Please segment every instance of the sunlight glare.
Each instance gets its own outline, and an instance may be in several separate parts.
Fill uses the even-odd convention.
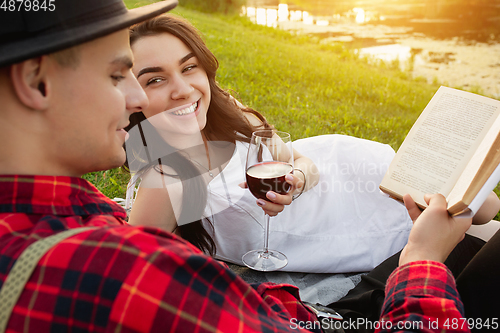
[[[256,23],[262,25],[266,25],[267,21],[266,20],[266,9],[264,8],[257,8],[256,11]]]
[[[302,19],[302,11],[298,10],[294,10],[296,11],[290,11],[290,21],[301,21]]]
[[[356,15],[356,17],[355,21],[360,24],[365,22],[366,18],[365,10],[362,8],[354,8],[353,11]]]
[[[402,70],[405,68],[411,58],[411,47],[397,44],[389,44],[391,45],[386,45],[369,47],[360,49],[359,55],[366,56],[373,59],[379,59],[387,63],[398,61]]]
[[[288,9],[288,5],[286,4],[279,4],[278,9],[278,20],[279,22],[288,21],[289,12]]]
[[[311,25],[314,23],[314,19],[313,16],[311,16],[308,12],[304,11],[303,14],[303,20],[304,24]]]
[[[249,17],[255,17],[256,15],[256,8],[254,7],[246,7],[246,15]]]
[[[277,26],[278,18],[278,10],[274,9],[267,9],[267,26],[271,27],[275,27]]]

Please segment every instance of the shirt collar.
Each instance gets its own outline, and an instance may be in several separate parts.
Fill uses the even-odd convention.
[[[81,216],[85,216],[97,214],[103,215],[110,215],[124,219],[126,218],[126,212],[121,206],[108,198],[87,181],[78,177],[58,176],[39,176],[17,175],[0,175],[0,213],[15,212],[20,213],[49,215],[72,216],[76,215]]]

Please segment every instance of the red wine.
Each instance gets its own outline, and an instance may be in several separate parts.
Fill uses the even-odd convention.
[[[282,162],[264,162],[251,166],[246,173],[246,179],[249,190],[255,197],[269,201],[266,197],[266,193],[269,191],[273,191],[280,194],[286,194],[289,190],[291,185],[285,181],[285,176],[292,172],[293,168],[290,164]]]

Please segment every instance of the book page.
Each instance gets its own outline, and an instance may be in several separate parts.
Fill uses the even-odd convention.
[[[441,87],[429,103],[415,123],[399,150],[381,184],[381,189],[400,196],[408,192],[420,206],[426,206],[422,196],[426,193],[440,193],[447,196],[493,122],[500,114],[500,102],[495,100],[474,94],[446,87]]]
[[[473,217],[485,201],[489,195],[496,187],[500,181],[500,166],[499,164],[479,191],[467,208],[460,212],[458,212],[459,216],[466,217]]]
[[[500,116],[495,121],[486,135],[481,144],[474,154],[449,194],[447,198],[449,212],[453,214],[458,213],[469,205],[483,186],[500,162]]]

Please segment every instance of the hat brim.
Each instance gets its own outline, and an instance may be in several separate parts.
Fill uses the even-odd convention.
[[[95,39],[129,27],[134,24],[141,22],[173,9],[177,4],[178,0],[166,0],[132,9],[121,15],[99,21],[83,26],[51,32],[42,36],[37,36],[29,37],[20,41],[15,41],[0,50],[0,67],[19,62],[32,58],[61,50],[90,41]]]

